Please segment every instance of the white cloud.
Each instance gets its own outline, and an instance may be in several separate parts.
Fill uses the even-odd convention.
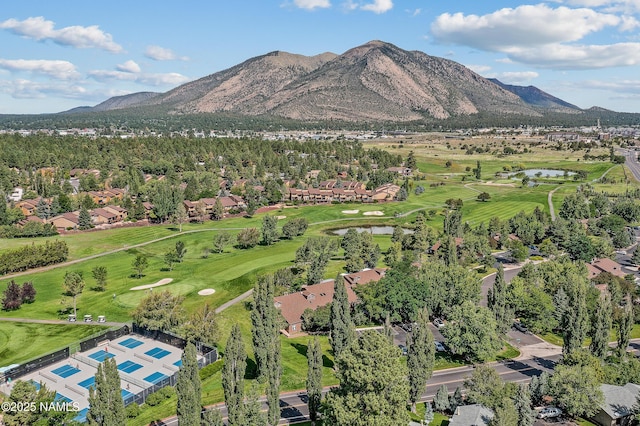
[[[17,99],[37,99],[46,98],[49,94],[66,98],[78,99],[86,96],[87,91],[83,86],[63,84],[58,82],[37,82],[23,79],[11,80],[13,81],[4,80],[0,81],[0,92],[7,94]]]
[[[497,75],[496,78],[502,82],[508,84],[523,85],[528,83],[538,77],[540,75],[536,72],[530,71],[523,71],[519,72],[504,72]]]
[[[568,0],[563,2],[572,6],[595,8],[602,8],[604,11],[609,12],[636,13],[640,11],[640,0]]]
[[[514,50],[508,56],[515,61],[529,64],[536,67],[558,69],[592,69],[640,65],[640,43],[619,43],[610,45],[568,45],[556,44],[544,46],[537,48]]]
[[[505,8],[483,16],[444,13],[438,17],[431,26],[431,31],[439,42],[466,45],[483,50],[504,52],[514,48],[518,49],[555,43],[564,43],[577,41],[592,33],[599,31],[607,27],[613,27],[624,24],[628,28],[628,23],[616,15],[599,13],[593,10],[584,8],[574,9],[565,7],[551,8],[544,4],[537,5],[523,5],[516,8]]]
[[[21,21],[12,18],[0,23],[0,28],[6,29],[15,34],[40,41],[49,40],[61,45],[70,46],[78,48],[99,48],[114,53],[118,53],[123,51],[122,47],[114,42],[111,35],[102,31],[98,26],[90,26],[86,27],[78,26],[71,26],[58,29],[54,29],[55,23],[41,17],[31,17]]]
[[[407,9],[405,10],[410,16],[414,17],[420,15],[422,11],[420,8],[416,8],[418,9],[411,10]]]
[[[178,73],[137,73],[127,72],[120,70],[93,70],[88,73],[89,77],[97,81],[103,82],[116,81],[129,81],[147,85],[158,86],[176,86],[191,80],[189,78]]]
[[[148,46],[145,52],[145,56],[149,58],[157,61],[178,60],[186,61],[190,58],[184,56],[180,57],[174,52],[170,49],[158,46],[152,45]]]
[[[299,8],[308,10],[312,10],[320,8],[327,8],[331,7],[331,2],[328,0],[294,0],[294,5]]]
[[[442,13],[431,25],[431,32],[437,40],[443,43],[469,46],[480,50],[505,53],[508,61],[524,63],[541,68],[564,69],[587,69],[623,66],[631,66],[640,64],[640,44],[631,42],[606,45],[583,45],[575,43],[587,36],[611,27],[625,32],[638,27],[640,23],[633,16],[620,16],[608,13],[601,13],[591,9],[583,8],[572,9],[564,6],[552,8],[544,4],[524,5],[514,8],[505,8],[484,16]],[[613,3],[603,0],[581,0],[581,3],[602,4]]]
[[[78,78],[80,74],[76,71],[76,67],[71,62],[60,60],[32,60],[18,59],[16,60],[0,59],[0,68],[2,68],[14,72],[28,72],[36,74],[46,75],[58,79],[65,80]]]
[[[393,4],[392,0],[374,0],[373,3],[363,5],[360,7],[362,10],[369,11],[379,14],[385,13],[393,8]]]
[[[122,64],[117,64],[116,69],[123,72],[134,73],[139,73],[141,70],[140,66],[134,61],[133,60],[129,60]]]
[[[486,73],[492,69],[490,66],[484,65],[467,65],[466,67],[478,74],[482,74]]]

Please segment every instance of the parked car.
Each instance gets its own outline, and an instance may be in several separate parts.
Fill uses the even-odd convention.
[[[513,325],[514,328],[524,333],[528,333],[528,329],[525,325],[518,321],[515,321]]]
[[[408,350],[406,346],[401,344],[397,346],[399,347],[401,351],[403,356],[407,356],[408,352]]]
[[[436,350],[436,351],[441,352],[442,352],[446,351],[445,347],[442,342],[436,341],[434,342]]]
[[[439,318],[435,318],[433,321],[433,324],[439,329],[445,326],[445,324],[443,320]]]
[[[537,418],[542,419],[559,417],[562,413],[562,412],[559,408],[555,407],[545,407],[547,408],[543,408],[540,412],[538,412]]]

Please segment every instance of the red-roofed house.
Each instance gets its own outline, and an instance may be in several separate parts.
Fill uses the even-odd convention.
[[[302,291],[286,295],[275,297],[274,302],[275,306],[280,309],[283,316],[287,323],[284,333],[289,336],[302,332],[302,315],[306,309],[310,309],[315,310],[320,307],[327,305],[332,301],[334,293],[334,280],[326,280],[318,284],[305,286]],[[358,300],[350,285],[345,282],[347,292],[347,296],[350,303],[354,303]]]
[[[622,266],[618,263],[608,258],[601,258],[599,259],[594,259],[591,263],[587,263],[586,265],[589,272],[589,278],[591,279],[603,272],[608,272],[615,276],[623,278],[628,274],[622,271]]]

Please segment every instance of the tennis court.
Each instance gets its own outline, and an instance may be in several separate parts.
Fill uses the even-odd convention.
[[[134,338],[129,338],[119,343],[122,346],[131,349],[135,348],[141,345],[143,345],[143,342]]]
[[[118,365],[118,370],[129,374],[143,367],[139,364],[132,361],[126,361]]]
[[[150,383],[155,384],[160,381],[168,377],[168,376],[165,375],[159,372],[156,372],[144,378],[143,380]]]
[[[104,350],[100,350],[88,356],[91,358],[99,362],[103,362],[105,359],[114,357],[115,355]]]
[[[89,377],[89,378],[78,383],[78,385],[87,389],[88,389],[93,386],[95,389],[95,377]]]
[[[66,378],[81,371],[82,370],[73,367],[69,365],[65,365],[60,367],[53,370],[51,372],[63,378]]]
[[[171,352],[167,350],[157,347],[154,348],[146,352],[144,354],[157,359],[160,359],[170,354],[171,354]]]

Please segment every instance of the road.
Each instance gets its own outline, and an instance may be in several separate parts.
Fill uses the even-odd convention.
[[[495,369],[504,381],[520,383],[530,381],[533,376],[541,375],[543,371],[551,372],[561,355],[554,355],[546,358],[535,358],[527,360],[519,360],[507,361],[494,364]],[[437,371],[428,382],[426,390],[420,401],[432,400],[435,394],[442,384],[446,385],[451,393],[455,391],[456,387],[462,387],[465,378],[471,375],[474,369],[470,366]],[[289,424],[308,419],[307,399],[304,391],[281,394],[280,405],[282,412],[280,424]],[[178,422],[176,416],[153,423],[157,426],[177,426]],[[219,408],[224,419],[228,415],[223,403],[206,408]],[[263,409],[267,409],[265,398],[261,398]],[[323,393],[327,393],[330,388],[324,388]]]
[[[640,164],[637,160],[636,156],[636,152],[632,150],[619,150],[625,157],[625,164],[631,172],[636,180],[640,182]]]

